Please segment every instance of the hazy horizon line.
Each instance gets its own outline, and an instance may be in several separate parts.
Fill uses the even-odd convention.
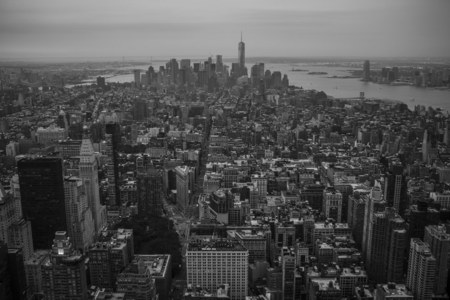
[[[49,63],[105,63],[109,62],[136,63],[164,62],[174,58],[178,60],[184,59],[199,60],[204,60],[210,57],[215,58],[216,55],[205,56],[201,55],[176,55],[154,56],[142,56],[133,55],[129,56],[63,56],[53,57],[45,56],[5,58],[6,57],[0,57],[0,63],[30,63],[34,64]],[[450,56],[443,57],[435,56],[350,56],[328,55],[307,55],[303,56],[252,56],[246,57],[246,61],[252,61],[264,59],[267,60],[280,60],[284,59],[295,60],[325,60],[329,59],[340,60],[353,60],[357,61],[362,60],[411,60],[415,61],[420,60],[427,60],[431,61],[444,60],[450,60]],[[237,57],[233,56],[221,56],[224,61],[238,60]]]

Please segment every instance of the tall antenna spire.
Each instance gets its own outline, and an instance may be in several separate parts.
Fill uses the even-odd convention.
[[[241,32],[241,43],[243,39],[242,36],[242,30]]]

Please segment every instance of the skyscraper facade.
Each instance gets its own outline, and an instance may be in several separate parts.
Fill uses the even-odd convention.
[[[71,176],[67,176],[64,180],[64,185],[66,209],[66,218],[68,221],[68,234],[72,241],[75,249],[79,249],[83,252],[87,250],[94,241],[95,231],[95,226],[90,207],[89,207],[85,191],[85,187],[82,180],[79,178]]]
[[[324,190],[323,201],[323,208],[322,210],[327,218],[333,218],[336,222],[341,223],[342,217],[342,196],[341,192],[338,191],[333,188],[328,188]]]
[[[428,244],[422,241],[421,239],[413,238],[410,243],[410,250],[409,255],[407,277],[406,286],[413,292],[415,299],[428,300],[432,299],[436,270],[436,259],[432,254]]]
[[[105,124],[105,128],[106,152],[107,159],[106,166],[107,170],[108,186],[108,205],[114,206],[116,205],[120,205],[120,194],[119,181],[118,158],[118,148],[120,141],[120,125],[116,122]]]
[[[378,282],[385,282],[389,281],[396,282],[400,282],[403,277],[403,266],[404,252],[407,246],[406,224],[402,218],[396,214],[395,209],[391,208],[386,208],[385,212],[378,212],[373,214],[373,221],[372,232],[370,236],[371,240],[371,250],[369,258],[367,262],[369,267],[369,277]]]
[[[406,182],[405,176],[403,174],[403,167],[400,162],[394,162],[390,167],[390,169],[385,178],[385,189],[384,193],[386,202],[388,207],[394,207],[400,215],[403,215],[404,210],[407,208]]]
[[[441,295],[446,293],[447,284],[448,278],[449,260],[450,246],[450,235],[444,226],[431,225],[426,227],[425,228],[425,232],[424,241],[428,244],[433,255],[436,259],[436,277],[434,289],[434,293],[437,295]]]
[[[295,253],[287,248],[284,248],[282,254],[281,260],[282,264],[283,282],[282,290],[283,294],[283,299],[294,299],[294,276],[296,264],[295,266]]]
[[[154,216],[160,216],[162,213],[162,200],[163,192],[162,171],[155,169],[149,169],[144,172],[137,175],[137,188],[138,208],[138,212],[139,216],[145,217]]]
[[[42,274],[43,292],[47,299],[78,299],[83,300],[87,299],[87,283],[86,274],[85,257],[74,250],[67,233],[63,231],[57,231],[55,235],[50,255],[42,265]]]
[[[215,240],[211,241],[197,240],[189,243],[186,255],[187,277],[187,284],[213,290],[222,284],[230,284],[230,299],[243,299],[247,296],[248,282],[248,251],[236,241],[230,240]]]
[[[92,143],[89,137],[85,136],[83,138],[80,150],[79,175],[86,189],[86,194],[89,208],[91,210],[94,222],[95,234],[98,234],[102,228],[106,225],[106,207],[100,203],[98,172],[98,165],[95,156]]]
[[[11,285],[12,299],[16,300],[24,300],[28,299],[27,290],[28,290],[25,273],[24,264],[23,253],[21,249],[13,248],[8,248],[8,271],[10,278]]]
[[[176,176],[177,198],[177,204],[183,208],[184,209],[188,208],[189,202],[189,167],[185,166],[178,166],[175,168]]]
[[[383,201],[381,187],[377,183],[372,189],[370,194],[368,198],[368,202],[365,204],[364,221],[362,239],[362,247],[363,255],[366,261],[369,262],[372,250],[372,237],[373,217],[375,212],[379,212],[384,210],[385,206],[385,202]]]
[[[19,160],[17,164],[18,168],[20,186],[23,212],[25,219],[31,221],[34,249],[47,249],[52,243],[55,231],[66,231],[67,227],[66,210],[64,196],[63,168],[61,158],[49,157],[40,157],[38,158],[26,158]]]

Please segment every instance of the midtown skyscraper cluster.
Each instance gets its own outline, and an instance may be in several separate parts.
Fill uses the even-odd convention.
[[[291,86],[287,76],[276,70],[267,70],[263,61],[246,68],[245,45],[241,37],[236,60],[228,67],[220,54],[201,61],[171,59],[158,68],[134,69],[130,83],[108,83],[99,73],[95,74],[96,84],[64,88],[50,84],[37,88],[2,77],[0,126],[1,131],[0,246],[0,299],[357,299],[447,299],[450,204],[450,169],[449,120],[441,110],[417,106],[412,112],[405,104],[379,100],[334,99],[322,92]],[[369,62],[364,64],[363,80],[374,80]]]

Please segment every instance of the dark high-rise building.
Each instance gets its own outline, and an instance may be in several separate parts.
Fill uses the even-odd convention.
[[[66,232],[60,231],[55,233],[55,237],[53,243],[50,255],[42,265],[42,274],[43,292],[45,296],[45,299],[72,299],[87,300],[87,281],[86,274],[85,257],[74,250],[69,238],[67,236]]]
[[[13,248],[8,248],[8,271],[10,278],[12,299],[16,300],[27,300],[27,286],[24,265],[23,253],[21,249]]]
[[[367,60],[364,62],[363,69],[363,80],[366,81],[370,81],[370,62],[371,61]]]
[[[348,221],[349,225],[352,229],[353,236],[355,241],[358,246],[362,246],[363,237],[365,206],[368,205],[369,199],[369,195],[362,195],[356,194],[349,197],[349,217]],[[350,212],[351,209],[351,214]]]
[[[116,287],[117,275],[130,263],[130,259],[134,256],[133,250],[129,248],[132,241],[126,238],[121,237],[122,234],[119,229],[118,232],[111,232],[103,231],[101,237],[98,242],[91,246],[88,252],[89,262],[89,269],[91,281],[91,284],[99,287],[104,288],[108,291],[113,291]]]
[[[325,188],[323,185],[319,184],[313,184],[306,186],[301,192],[300,197],[301,201],[308,201],[309,205],[314,209],[318,211],[322,211],[323,203],[323,192]]]
[[[177,60],[174,58],[173,58],[168,62],[166,64],[166,68],[170,77],[169,79],[170,83],[175,84],[179,83],[178,82],[179,65]]]
[[[108,205],[120,205],[120,194],[119,181],[118,158],[118,149],[120,142],[120,125],[117,123],[109,123],[105,125],[105,129],[106,133],[105,137],[107,144],[107,153],[108,158],[107,167],[107,175],[109,183],[108,194]]]
[[[134,101],[133,110],[133,119],[136,121],[145,121],[148,117],[148,105],[147,101],[141,99],[137,99]]]
[[[134,76],[134,83],[136,88],[140,87],[141,83],[141,77],[140,72],[142,72],[138,69],[134,69],[136,70],[133,70]]]
[[[272,73],[271,80],[271,87],[277,89],[281,89],[282,87],[282,76],[281,72],[277,71],[276,71]]]
[[[35,249],[47,249],[52,243],[55,231],[63,231],[67,229],[64,190],[63,167],[61,158],[51,157],[41,157],[39,158],[25,158],[18,161],[18,170],[23,212],[25,219],[31,221],[32,230],[33,244]]]
[[[431,252],[436,260],[436,279],[434,285],[434,293],[437,295],[441,295],[446,293],[448,278],[449,262],[450,242],[450,235],[444,226],[438,226],[432,225],[426,227],[425,230],[424,242],[428,243],[430,247]]]
[[[238,45],[238,52],[239,66],[240,72],[239,76],[246,75],[245,60],[245,44],[242,40],[242,33],[241,35],[241,40]]]
[[[4,242],[0,240],[0,299],[5,299],[9,300],[12,299],[11,284],[11,278],[8,269],[8,250],[7,246]]]
[[[403,167],[400,162],[391,164],[389,171],[385,177],[385,189],[384,193],[387,206],[395,208],[399,214],[403,216],[404,211],[407,207],[407,203],[406,180],[403,174]]]
[[[224,71],[223,66],[224,68],[223,62],[222,55],[217,55],[216,58],[216,72],[218,73],[222,73]]]
[[[272,83],[272,75],[270,70],[266,70],[264,74],[264,80],[265,86],[266,88],[270,88]]]
[[[385,212],[378,212],[373,214],[373,223],[371,236],[371,250],[369,260],[369,273],[370,277],[377,282],[401,282],[403,278],[404,253],[407,246],[407,238],[406,225],[403,219],[391,208],[386,208]]]
[[[372,189],[367,201],[364,206],[364,221],[362,237],[362,248],[364,257],[368,262],[371,256],[372,246],[373,221],[375,212],[380,212],[384,211],[387,203],[383,201],[381,188],[377,182],[376,184]]]
[[[416,205],[411,205],[409,211],[407,215],[409,226],[409,238],[417,238],[424,239],[425,227],[429,225],[437,225],[440,219],[439,216],[439,211],[433,208],[428,208],[428,202],[424,200],[419,200]]]
[[[96,80],[98,86],[103,88],[103,86],[104,88],[106,84],[105,83],[105,78],[106,77],[98,76]]]
[[[260,78],[260,68],[259,64],[254,64],[251,68],[250,74],[251,78],[252,85],[255,89],[256,88],[259,82]]]
[[[137,186],[138,208],[138,212],[139,216],[160,216],[162,213],[162,197],[163,189],[162,174],[161,170],[153,169],[149,169],[144,172],[137,175]]]
[[[295,258],[295,254],[290,250],[286,248],[282,248],[283,252],[281,257],[283,278],[282,292],[283,292],[284,299],[294,299],[294,292]]]

